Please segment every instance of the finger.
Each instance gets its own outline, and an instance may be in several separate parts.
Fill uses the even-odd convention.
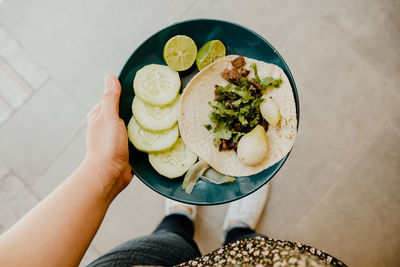
[[[121,92],[121,86],[119,81],[115,76],[111,74],[107,74],[104,78],[105,86],[104,92],[103,99],[104,112],[105,116],[109,116],[116,117],[118,116],[119,108],[119,100]]]

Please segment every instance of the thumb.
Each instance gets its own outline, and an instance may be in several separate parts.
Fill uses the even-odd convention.
[[[104,78],[105,85],[103,97],[103,110],[106,116],[118,116],[119,108],[119,100],[121,92],[121,86],[119,81],[115,76],[111,74],[107,74]]]

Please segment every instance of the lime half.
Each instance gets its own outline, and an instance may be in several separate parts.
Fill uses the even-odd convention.
[[[174,70],[179,71],[183,71],[189,69],[193,64],[196,58],[197,50],[196,44],[194,42],[190,37],[183,35],[177,35],[168,40],[164,47],[163,54],[164,59],[168,66]]]
[[[226,52],[226,49],[223,43],[219,40],[212,40],[203,45],[200,49],[197,55],[196,60],[196,64],[199,70],[200,71],[213,62],[218,59],[225,56]]]

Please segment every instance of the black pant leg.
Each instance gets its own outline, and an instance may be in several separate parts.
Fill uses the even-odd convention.
[[[237,227],[230,229],[227,233],[225,238],[224,245],[234,242],[238,240],[242,240],[242,239],[254,237],[259,236],[265,237],[266,236],[256,233],[253,229],[246,227]]]
[[[145,265],[172,266],[201,256],[200,252],[193,238],[194,228],[192,221],[184,215],[173,214],[166,216],[151,235],[146,236],[133,239],[118,246],[88,265],[90,267],[130,267],[134,265]]]

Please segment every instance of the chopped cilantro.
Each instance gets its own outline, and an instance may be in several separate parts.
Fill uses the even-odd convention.
[[[239,89],[235,91],[236,94],[240,96],[243,103],[246,103],[255,98],[256,97],[252,96],[251,92],[247,89],[244,87],[239,87]]]
[[[279,79],[275,79],[272,77],[267,77],[262,80],[261,80],[260,84],[261,86],[264,90],[268,88],[269,87],[275,88],[279,88],[282,83],[282,79],[278,78]]]
[[[215,124],[214,128],[210,123],[203,126],[208,130],[213,130],[214,136],[214,143],[216,146],[220,144],[222,139],[236,144],[242,136],[251,131],[254,127],[262,122],[262,117],[260,113],[259,106],[264,100],[261,96],[262,95],[259,89],[254,90],[254,86],[250,91],[251,84],[247,77],[241,77],[237,85],[230,83],[225,86],[218,86],[215,92],[215,101],[210,101],[209,104],[212,108],[209,118]],[[264,91],[271,87],[279,88],[282,82],[282,79],[275,79],[272,77],[266,77],[262,79],[258,76],[256,63],[252,63],[251,67],[254,71],[254,82],[258,83]]]
[[[264,90],[265,90],[269,87],[275,88],[279,88],[282,83],[282,81],[280,78],[276,79],[275,79],[272,77],[265,77],[265,78],[261,80],[259,76],[257,71],[257,67],[255,63],[252,63],[251,66],[254,71],[254,81],[259,84],[260,84],[263,89]]]
[[[255,100],[251,102],[251,108],[254,109],[258,108],[259,107],[259,103],[260,104],[265,100],[262,98],[259,98],[255,99]]]
[[[217,141],[221,139],[228,140],[230,140],[232,136],[232,133],[228,127],[225,123],[218,123],[216,127],[214,129],[214,141]]]
[[[241,87],[245,86],[247,89],[250,84],[247,78],[241,77],[239,82],[239,86]]]
[[[209,124],[205,124],[204,126],[209,132],[212,128],[213,127]]]
[[[260,116],[258,113],[250,122],[250,127],[252,127],[252,128],[256,126],[258,124],[260,117]]]
[[[238,99],[234,101],[233,100],[231,104],[236,108],[239,108],[243,101],[241,100],[243,99]]]
[[[258,75],[257,68],[257,66],[254,62],[253,64],[252,62],[251,67],[254,71],[254,76],[255,76],[254,80],[256,83],[260,83],[260,79]]]
[[[237,134],[233,137],[232,141],[235,143],[237,143],[240,137],[244,135],[246,133],[240,132],[236,133]]]
[[[245,117],[244,115],[240,115],[238,116],[239,122],[243,125],[249,124],[248,123],[248,122]]]

